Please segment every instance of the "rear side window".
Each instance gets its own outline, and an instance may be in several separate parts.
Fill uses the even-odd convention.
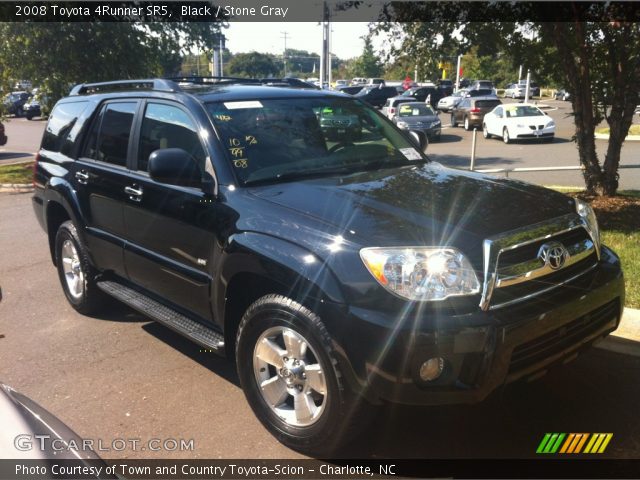
[[[102,108],[92,127],[85,151],[85,157],[120,166],[126,166],[129,141],[133,120],[137,106],[137,102],[107,103]]]
[[[206,155],[198,136],[196,126],[189,116],[180,108],[166,104],[154,103],[149,103],[146,108],[140,136],[140,142],[138,170],[147,171],[149,155],[155,150],[167,148],[180,148],[191,154],[200,167],[204,171]]]
[[[87,106],[88,102],[82,101],[83,102],[60,103],[53,109],[43,136],[42,145],[43,149],[54,152],[61,152],[65,154],[69,154],[75,137],[72,133],[78,119]]]

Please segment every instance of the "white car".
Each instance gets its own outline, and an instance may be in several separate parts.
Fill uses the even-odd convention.
[[[515,140],[538,140],[550,142],[553,141],[555,130],[555,124],[554,120],[533,104],[518,103],[514,104],[499,105],[490,112],[486,114],[483,120],[483,134],[484,138],[490,138],[493,136],[501,137],[505,143],[509,143]]]
[[[439,100],[437,105],[437,109],[444,112],[448,112],[456,106],[465,96],[468,91],[467,89],[461,89],[461,90]]]

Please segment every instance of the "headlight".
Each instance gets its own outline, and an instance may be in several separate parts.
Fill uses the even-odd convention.
[[[431,123],[430,127],[436,127],[441,125],[441,121],[437,120],[439,121],[435,121]]]
[[[579,199],[575,199],[577,212],[585,221],[587,228],[595,246],[598,257],[600,257],[600,240],[599,227],[595,213],[589,204]]]
[[[519,128],[526,128],[526,125],[522,124],[517,124],[516,127]]]
[[[360,251],[360,255],[367,269],[384,288],[399,296],[410,300],[437,301],[452,296],[469,295],[479,293],[480,285],[471,264],[465,256],[454,248],[427,248],[415,247],[413,248],[365,248]]]
[[[408,123],[404,122],[397,122],[397,126],[402,129],[407,129],[409,127]]]
[[[546,127],[548,128],[551,127],[555,127],[555,123],[556,122],[552,121],[548,123]]]

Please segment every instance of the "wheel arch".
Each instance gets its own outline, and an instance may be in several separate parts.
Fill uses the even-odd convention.
[[[55,250],[55,237],[58,229],[63,222],[70,220],[76,225],[79,235],[82,240],[86,244],[84,236],[84,230],[77,198],[71,185],[67,182],[58,178],[52,180],[45,191],[44,200],[44,215],[51,256],[53,264],[56,265]]]
[[[289,241],[263,234],[248,232],[232,236],[222,259],[220,270],[219,281],[214,282],[213,301],[215,317],[223,326],[227,356],[234,353],[237,328],[246,309],[259,298],[269,294],[279,294],[292,299],[318,314],[318,310],[323,302],[345,303],[344,296],[335,275],[327,265],[307,250]]]

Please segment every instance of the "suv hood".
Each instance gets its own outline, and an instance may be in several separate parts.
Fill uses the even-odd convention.
[[[495,178],[479,174],[449,169],[437,163],[420,165],[352,174],[348,176],[308,180],[251,188],[250,194],[324,223],[325,234],[348,236],[362,247],[373,246],[387,246],[446,245],[455,246],[475,257],[480,254],[482,240],[500,233],[576,211],[573,200],[557,192],[521,182]]]

